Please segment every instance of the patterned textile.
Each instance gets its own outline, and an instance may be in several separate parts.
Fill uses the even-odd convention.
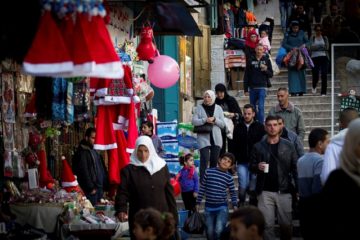
[[[110,84],[108,91],[108,95],[113,96],[125,96],[126,94],[126,87],[125,82],[121,79],[113,79]]]
[[[341,111],[347,108],[353,108],[357,110],[360,114],[360,99],[350,96],[348,96],[341,99],[340,109]]]
[[[57,121],[65,121],[66,119],[66,108],[67,88],[67,81],[63,78],[54,78],[53,81],[53,89],[52,87],[53,92],[52,111],[52,120]]]
[[[67,88],[66,105],[66,119],[68,124],[72,124],[74,121],[74,113],[73,96],[73,83],[69,81],[68,83],[67,81]]]
[[[90,97],[89,86],[87,83],[86,79],[83,80],[79,82],[75,82],[73,85],[73,95],[74,113],[74,117],[75,121],[80,121],[88,117],[88,112],[90,109]]]

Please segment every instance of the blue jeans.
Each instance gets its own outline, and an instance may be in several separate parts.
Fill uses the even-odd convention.
[[[221,234],[225,228],[228,221],[228,209],[229,208],[225,207],[223,209],[212,211],[208,211],[206,208],[204,214],[205,215],[206,231],[207,239],[210,240],[216,240],[220,239]]]
[[[246,191],[248,187],[250,191],[254,191],[256,186],[256,174],[254,174],[250,173],[248,164],[243,164],[238,164],[237,167],[237,171],[239,186],[239,201],[240,203],[244,203],[246,198]]]
[[[249,93],[250,99],[250,103],[255,107],[256,111],[256,116],[258,121],[263,124],[264,123],[265,107],[264,108],[266,94],[266,90],[265,88],[261,88],[259,89],[250,89],[250,95]]]
[[[287,3],[280,1],[279,3],[281,19],[281,25],[282,29],[286,29],[287,27],[288,22],[287,22],[289,17],[290,17],[292,9],[292,5],[291,3]]]

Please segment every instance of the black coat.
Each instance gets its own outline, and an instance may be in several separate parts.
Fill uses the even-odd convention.
[[[297,192],[297,161],[298,157],[295,149],[293,144],[287,140],[280,138],[278,148],[277,160],[278,185],[279,191],[291,193],[292,181],[295,183],[295,187]],[[263,162],[270,163],[269,169],[271,166],[271,155],[270,144],[268,143],[266,138],[255,144],[251,153],[250,160],[250,171],[257,174],[256,189],[257,194],[260,194],[262,192],[267,176],[268,175],[258,169],[258,163]]]
[[[170,182],[170,174],[166,165],[160,170],[152,175],[147,171],[145,167],[141,167],[130,164],[121,170],[121,183],[118,189],[115,201],[115,207],[116,213],[123,212],[128,213],[130,231],[132,234],[134,215],[141,209],[152,207],[162,212],[169,212],[173,214],[176,221],[177,221],[178,217],[176,202],[173,193],[173,188]],[[127,205],[127,204],[129,204],[129,210]]]
[[[74,173],[77,177],[77,180],[81,188],[84,192],[86,194],[90,193],[93,189],[102,188],[106,188],[108,184],[108,180],[106,168],[102,157],[94,150],[87,144],[85,140],[82,140],[79,145],[77,150],[72,159],[72,169]],[[98,173],[96,165],[97,164],[101,165],[102,171]],[[100,184],[98,178],[101,174],[102,181]],[[95,161],[100,161],[100,163],[96,163]]]
[[[242,120],[234,127],[233,137],[234,149],[232,149],[232,153],[235,155],[237,163],[249,163],[250,159],[250,154],[254,145],[261,140],[266,133],[264,127],[264,125],[257,121],[255,121],[247,128],[243,120]]]
[[[301,215],[306,228],[306,239],[359,239],[359,223],[358,219],[360,215],[360,186],[341,169],[337,169],[330,174],[321,192],[306,199],[302,202]]]

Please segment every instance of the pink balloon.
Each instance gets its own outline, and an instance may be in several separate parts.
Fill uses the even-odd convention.
[[[172,58],[168,56],[164,55],[159,55],[154,58],[154,62],[148,66],[148,77],[151,83],[155,86],[159,88],[168,88],[174,85],[178,80],[180,76],[180,72],[178,63]]]

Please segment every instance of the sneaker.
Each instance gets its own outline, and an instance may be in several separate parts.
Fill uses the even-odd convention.
[[[316,94],[317,90],[316,88],[312,88],[312,93],[315,94]]]
[[[326,96],[326,94],[321,94],[321,96]]]

